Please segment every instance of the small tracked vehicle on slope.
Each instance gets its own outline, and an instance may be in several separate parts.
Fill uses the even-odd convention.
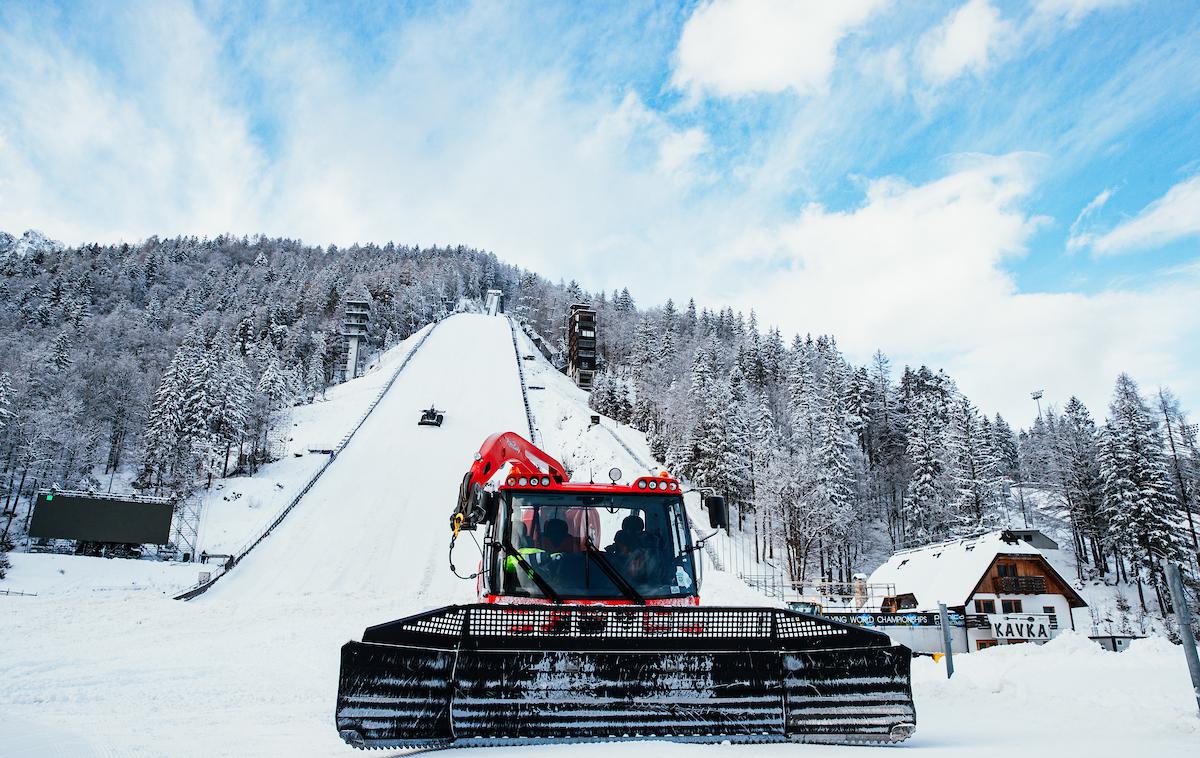
[[[694,543],[679,481],[666,474],[639,477],[630,484],[601,484],[570,482],[561,463],[513,432],[489,436],[463,479],[451,521],[452,544],[462,530],[485,532],[476,604],[447,607],[367,628],[361,640],[343,645],[335,721],[343,740],[361,748],[410,748],[648,739],[703,742],[891,743],[906,739],[916,727],[910,684],[911,651],[878,632],[780,608],[700,606],[700,541]],[[716,496],[704,499],[712,528],[725,526],[724,500]]]
[[[437,410],[435,406],[431,405],[430,408],[422,410],[418,425],[423,426],[433,426],[440,427],[445,419],[442,411]]]

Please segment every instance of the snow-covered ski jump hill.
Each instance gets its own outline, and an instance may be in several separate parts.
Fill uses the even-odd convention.
[[[104,559],[74,559],[70,565],[15,561],[8,585],[20,590],[22,577],[44,589],[36,597],[0,595],[0,756],[336,756],[356,753],[336,735],[333,723],[340,646],[371,624],[474,598],[474,584],[453,578],[447,565],[448,521],[460,479],[484,437],[498,430],[529,431],[518,365],[525,370],[528,399],[541,444],[585,479],[619,465],[630,479],[651,459],[642,435],[608,420],[591,427],[585,395],[546,363],[520,332],[505,318],[462,313],[438,324],[352,440],[285,520],[210,591],[189,602],[173,601],[166,578],[101,587],[87,575],[114,571]],[[1127,653],[1109,654],[1080,636],[1067,635],[1041,647],[1015,646],[959,658],[953,681],[927,657],[913,661],[918,734],[898,750],[947,756],[1086,756],[1195,755],[1200,749],[1200,730],[1180,652],[1162,640],[1140,641]],[[652,743],[481,749],[480,754],[567,756],[656,755],[881,755],[891,749],[793,746],[696,746]],[[702,596],[708,604],[768,603],[732,577],[707,566]],[[442,428],[417,427],[420,409],[434,403],[445,412]],[[140,570],[194,574],[194,568],[130,561]],[[456,550],[457,566],[473,567],[473,543],[464,538]],[[285,502],[295,482],[282,482],[277,496]],[[229,537],[215,522],[200,532]],[[411,341],[392,350],[396,355],[412,349]]]

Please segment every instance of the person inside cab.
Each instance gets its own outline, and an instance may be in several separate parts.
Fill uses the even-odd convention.
[[[627,557],[635,551],[642,549],[646,544],[645,524],[640,516],[634,514],[623,518],[621,529],[614,534],[614,542],[605,550],[621,557]]]
[[[550,554],[574,553],[579,550],[578,538],[571,534],[566,521],[558,518],[551,518],[544,525],[541,536],[541,549]]]

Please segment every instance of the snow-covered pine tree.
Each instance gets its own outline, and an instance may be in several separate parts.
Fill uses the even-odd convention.
[[[1107,538],[1107,524],[1102,513],[1102,487],[1096,447],[1096,426],[1087,408],[1078,398],[1073,396],[1068,401],[1056,425],[1055,456],[1054,469],[1068,506],[1076,541],[1075,550],[1082,573],[1082,563],[1092,562],[1102,578],[1107,570],[1104,548]]]
[[[235,444],[240,449],[247,432],[252,410],[254,387],[249,370],[239,352],[227,339],[218,344],[219,363],[209,392],[214,399],[213,410],[209,424],[209,433],[213,450],[219,452],[217,459],[220,470],[222,478],[228,475],[230,455]]]
[[[916,372],[906,369],[901,381],[901,394],[906,422],[906,453],[911,469],[904,509],[906,536],[911,540],[923,541],[944,537],[952,525],[947,517],[946,506],[945,460],[946,456],[944,434],[948,412],[948,403],[953,384],[941,373],[935,374],[922,365]]]
[[[1177,398],[1171,390],[1160,387],[1155,398],[1155,409],[1162,419],[1170,471],[1177,501],[1185,512],[1192,551],[1200,566],[1200,538],[1197,534],[1197,525],[1194,513],[1198,501],[1197,483],[1200,478],[1200,461],[1195,454],[1196,427],[1189,424]]]
[[[1099,459],[1103,493],[1104,512],[1108,522],[1110,535],[1118,547],[1129,555],[1133,564],[1142,608],[1147,609],[1141,579],[1147,577],[1155,590],[1161,612],[1166,613],[1162,590],[1161,563],[1163,559],[1176,560],[1178,553],[1172,522],[1176,502],[1163,452],[1161,435],[1156,421],[1132,378],[1122,372],[1116,382],[1108,421],[1098,434]]]
[[[257,385],[257,391],[264,398],[269,409],[273,411],[281,409],[290,404],[292,388],[286,369],[282,367],[276,354],[269,352]]]
[[[623,288],[615,299],[615,311],[623,313],[632,313],[635,309],[634,301],[627,288]]]
[[[725,435],[725,408],[729,401],[729,385],[715,374],[716,338],[711,336],[704,347],[698,350],[692,368],[689,391],[690,407],[689,430],[686,446],[686,460],[682,462],[684,472],[702,486],[720,486],[720,469],[726,444]]]
[[[312,336],[312,349],[305,361],[305,378],[304,383],[306,390],[314,395],[324,396],[327,383],[326,365],[328,357],[327,335],[323,330]]]
[[[581,303],[586,302],[584,293],[582,288],[576,280],[572,279],[567,286],[565,294],[568,300],[574,303]]]
[[[153,486],[157,493],[164,483],[171,485],[168,477],[176,471],[179,463],[186,455],[187,404],[189,379],[194,369],[197,353],[195,343],[189,338],[177,350],[163,373],[149,411],[144,433],[145,461],[145,487]]]
[[[992,446],[997,456],[998,469],[1000,474],[1014,480],[1018,478],[1019,464],[1019,459],[1017,438],[1010,425],[998,412],[994,418],[991,429],[992,435]]]
[[[15,417],[17,413],[12,409],[15,393],[11,375],[7,372],[0,372],[0,433],[3,433],[8,425]]]
[[[947,471],[952,489],[952,505],[960,523],[979,525],[992,516],[1004,493],[998,470],[998,459],[992,446],[990,431],[984,424],[985,419],[966,397],[962,395],[950,405],[949,422],[946,431],[946,451]]]
[[[59,333],[55,338],[50,347],[50,364],[57,372],[62,372],[69,368],[73,363],[73,359],[71,355],[71,344],[70,335],[64,330]]]
[[[728,385],[728,403],[724,409],[724,447],[721,464],[719,469],[721,481],[720,487],[736,511],[738,529],[744,528],[745,513],[751,509],[750,494],[752,439],[750,412],[747,403],[745,380],[740,368],[735,365],[730,374]]]

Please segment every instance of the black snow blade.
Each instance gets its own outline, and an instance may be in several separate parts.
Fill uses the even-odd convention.
[[[408,748],[649,739],[695,742],[756,742],[887,743],[905,740],[916,728],[910,683],[911,652],[881,633],[791,611],[769,608],[472,605],[451,607],[368,628],[361,641],[343,645],[335,725],[346,743],[362,748]]]

